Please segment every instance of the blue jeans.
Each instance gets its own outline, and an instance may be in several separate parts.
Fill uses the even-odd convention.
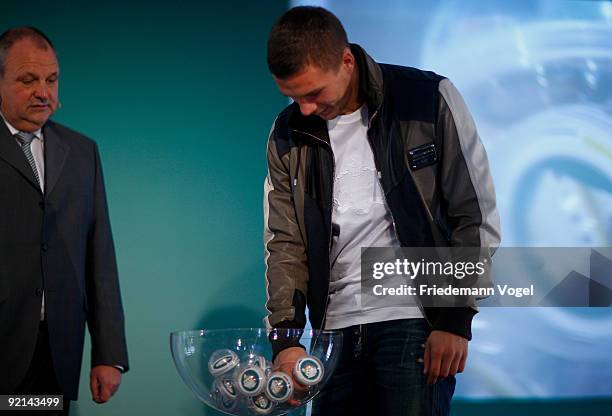
[[[403,416],[446,415],[450,414],[450,403],[455,387],[455,378],[451,376],[432,385],[427,385],[422,362],[424,351],[423,347],[430,332],[429,326],[424,319],[402,319],[354,326],[342,329],[343,335],[343,347],[337,368],[325,387],[314,400],[312,416],[345,415],[399,415]]]

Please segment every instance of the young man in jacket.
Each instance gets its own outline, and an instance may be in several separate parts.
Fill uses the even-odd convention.
[[[486,247],[492,252],[500,244],[499,221],[487,158],[471,117],[459,93],[446,77],[413,68],[376,63],[359,45],[350,44],[338,18],[321,7],[296,7],[282,15],[271,31],[268,43],[268,65],[280,92],[294,100],[277,116],[270,134],[267,151],[268,167],[264,199],[268,326],[272,328],[304,328],[306,305],[313,329],[335,329],[343,332],[343,346],[338,367],[314,404],[313,415],[364,414],[405,415],[448,414],[456,375],[465,369],[474,307],[439,308],[425,307],[414,297],[401,306],[363,308],[361,301],[361,247]],[[289,374],[295,361],[306,353],[294,341],[273,341],[274,365]]]

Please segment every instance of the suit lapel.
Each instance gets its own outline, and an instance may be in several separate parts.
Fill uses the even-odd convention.
[[[2,158],[20,172],[28,181],[33,186],[40,192],[40,187],[34,175],[33,171],[26,158],[23,152],[10,132],[4,121],[0,117],[0,158]]]
[[[57,132],[52,122],[47,122],[43,128],[44,139],[45,143],[45,195],[50,195],[61,174],[65,162],[70,149],[69,145],[65,142]]]

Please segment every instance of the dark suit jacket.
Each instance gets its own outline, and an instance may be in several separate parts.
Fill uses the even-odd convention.
[[[0,393],[11,393],[23,380],[33,355],[38,330],[43,288],[52,357],[58,380],[66,398],[75,400],[77,396],[86,321],[89,328],[92,343],[91,366],[104,364],[128,367],[127,352],[124,333],[124,320],[119,288],[116,263],[101,167],[97,146],[93,141],[59,124],[49,121],[43,126],[45,157],[45,194],[41,193],[29,164],[4,122],[0,118]]]

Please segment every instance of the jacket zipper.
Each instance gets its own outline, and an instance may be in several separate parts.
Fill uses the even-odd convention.
[[[329,150],[332,156],[332,170],[331,193],[330,204],[329,209],[331,214],[333,210],[333,192],[334,188],[335,166],[335,159],[333,154],[333,150],[331,144],[320,138],[310,133],[298,130],[292,129],[292,131],[308,136],[325,145]],[[319,330],[324,330],[328,306],[329,301],[330,289],[329,281],[327,291],[327,292],[323,318]],[[331,252],[332,238],[332,226],[331,217],[330,218],[330,225],[328,243],[328,257]],[[328,266],[329,272],[331,275],[331,267],[328,260]]]
[[[331,145],[331,144],[320,138],[310,133],[294,129],[290,129],[293,131],[308,136],[325,145],[329,150],[332,156],[332,170],[331,193],[330,204],[329,208],[331,216],[333,209],[333,197],[335,173],[335,159]],[[323,317],[320,330],[324,330],[328,307],[330,291],[330,286],[328,281],[328,285]],[[331,217],[330,218],[330,225],[328,243],[328,257],[331,252],[332,238],[332,233],[333,233]],[[376,116],[380,108],[380,105],[368,120],[368,131],[374,117]],[[331,267],[328,261],[328,269],[331,277]],[[393,219],[393,225],[395,229],[395,223]],[[368,141],[369,143],[369,136]]]
[[[392,210],[389,205],[384,187],[382,183],[382,176],[376,161],[376,158],[374,157],[374,161],[376,166],[377,173],[377,177],[380,185],[385,203],[389,210],[391,217],[392,221],[392,225],[397,239],[400,241],[399,235],[397,231],[395,219],[394,219]],[[368,122],[368,130],[367,137],[373,156],[374,156],[374,150],[371,142],[369,133],[371,126],[372,122],[378,113],[380,108],[379,106],[375,111],[369,119]],[[432,323],[427,316],[421,301],[419,297],[415,296],[417,306],[430,327],[432,327]]]

